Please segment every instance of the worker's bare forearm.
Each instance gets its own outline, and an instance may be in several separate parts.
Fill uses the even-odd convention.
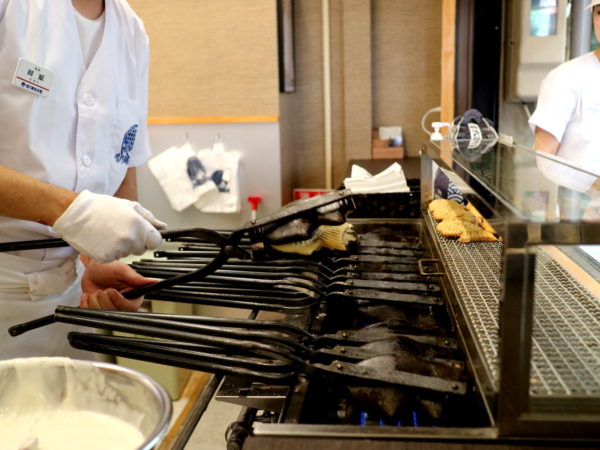
[[[0,165],[0,215],[20,219],[38,222],[52,226],[77,195],[75,192],[40,181],[34,178]]]
[[[133,201],[137,201],[137,187],[136,168],[129,168],[121,184],[113,196],[126,199]]]
[[[535,132],[535,136],[534,145],[535,149],[541,151],[555,155],[557,154],[560,143],[559,142],[554,135],[542,128],[536,126]]]

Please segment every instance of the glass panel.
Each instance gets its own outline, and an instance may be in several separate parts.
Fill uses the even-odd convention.
[[[531,361],[530,394],[534,403],[544,398],[560,398],[564,400],[586,397],[600,398],[600,281],[600,265],[595,258],[600,254],[600,246],[587,246],[585,250],[578,246],[553,246],[547,245],[538,248],[536,261],[532,348]]]
[[[545,37],[556,34],[557,30],[557,0],[531,0],[530,21],[530,36]]]
[[[575,163],[518,145],[509,145],[496,141],[482,141],[473,146],[472,141],[460,140],[435,142],[440,149],[441,159],[445,161],[455,170],[458,166],[471,177],[490,190],[501,201],[520,218],[527,221],[542,222],[577,221],[600,221],[600,194],[596,175]]]

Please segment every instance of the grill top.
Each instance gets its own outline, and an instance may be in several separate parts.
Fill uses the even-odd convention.
[[[530,394],[534,397],[563,396],[600,396],[600,301],[576,279],[542,249],[538,247],[536,271],[532,359]],[[436,232],[440,248],[447,265],[447,269],[456,285],[458,295],[463,305],[480,344],[490,371],[496,390],[499,384],[499,357],[498,353],[499,307],[501,284],[502,243],[496,242],[461,243],[447,238]]]

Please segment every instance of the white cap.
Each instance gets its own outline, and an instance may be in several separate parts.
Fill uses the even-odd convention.
[[[592,9],[594,6],[599,5],[600,5],[600,0],[590,0],[590,4],[586,7],[589,9]]]

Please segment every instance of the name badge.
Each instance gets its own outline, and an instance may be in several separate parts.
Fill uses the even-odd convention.
[[[12,82],[13,86],[17,87],[36,95],[44,97],[48,96],[55,76],[53,72],[23,58],[19,58]]]

